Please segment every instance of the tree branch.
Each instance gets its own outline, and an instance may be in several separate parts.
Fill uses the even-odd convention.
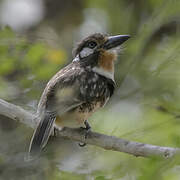
[[[116,136],[109,136],[102,134],[94,132],[90,132],[86,140],[84,138],[84,131],[80,129],[64,128],[62,131],[56,130],[57,138],[62,137],[77,141],[83,142],[88,144],[95,145],[108,150],[123,152],[136,156],[146,157],[159,156],[157,157],[169,158],[175,155],[180,152],[180,148],[165,147],[146,144],[130,141],[115,137]],[[36,114],[31,113],[25,110],[20,107],[0,99],[0,114],[9,118],[20,122],[23,123],[32,128],[35,128],[36,124],[38,120],[36,117]]]
[[[35,121],[36,117],[36,115],[25,110],[20,107],[13,104],[9,103],[8,102],[1,99],[0,100],[0,114],[5,116],[16,121],[20,121],[20,122],[25,124],[30,127],[33,128],[35,127],[37,122]]]

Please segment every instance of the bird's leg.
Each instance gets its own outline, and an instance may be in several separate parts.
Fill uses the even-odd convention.
[[[91,127],[87,120],[85,120],[84,123],[85,127],[81,127],[81,129],[85,130],[85,134],[84,138],[87,139],[87,138],[89,131],[90,133]],[[79,143],[79,146],[82,147],[86,146],[86,143]]]
[[[54,129],[53,127],[52,134],[51,135],[55,137],[57,137],[58,133],[58,131],[62,130],[63,128],[64,127],[60,127],[55,124],[54,125]]]

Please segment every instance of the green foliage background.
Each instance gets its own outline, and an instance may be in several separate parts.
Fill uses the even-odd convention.
[[[22,106],[27,109],[35,111],[37,106],[38,101],[45,85],[52,75],[72,60],[71,50],[74,40],[81,40],[77,37],[85,36],[81,28],[87,20],[86,16],[91,17],[90,10],[95,10],[96,16],[103,12],[106,19],[106,25],[103,31],[112,34],[129,34],[133,37],[126,44],[123,49],[116,66],[116,72],[115,76],[117,83],[117,88],[114,96],[105,108],[93,115],[90,121],[93,130],[98,132],[116,136],[140,142],[165,146],[180,147],[180,119],[178,118],[180,106],[180,7],[180,1],[176,0],[139,0],[135,1],[131,0],[87,0],[78,2],[81,6],[74,7],[73,11],[68,10],[69,16],[65,13],[66,22],[58,21],[57,17],[54,23],[61,41],[56,44],[56,39],[52,40],[56,46],[50,44],[38,39],[38,36],[31,40],[31,34],[27,33],[19,35],[8,27],[2,28],[0,32],[0,98],[4,99]],[[64,180],[68,179],[75,180],[87,179],[102,180],[149,180],[153,179],[162,180],[180,180],[180,161],[179,156],[169,160],[163,160],[155,158],[147,159],[117,152],[106,151],[96,147],[89,146],[84,149],[86,157],[83,153],[77,162],[78,167],[73,170],[59,168],[55,167],[46,178],[53,180],[59,179]],[[26,137],[27,145],[31,132]],[[32,32],[37,36],[38,29]],[[35,174],[31,179],[37,179]],[[73,20],[73,13],[77,15]],[[46,26],[48,20],[43,22]],[[4,157],[1,155],[2,163]],[[63,28],[60,26],[63,22]]]

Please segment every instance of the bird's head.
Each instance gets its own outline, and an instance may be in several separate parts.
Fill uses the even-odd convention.
[[[118,47],[123,43],[131,37],[128,35],[124,35],[110,36],[98,33],[95,33],[82,40],[74,51],[74,56],[75,56],[73,61],[78,61],[83,63],[83,62],[87,65],[93,65],[93,71],[108,78],[114,79],[114,62],[117,58],[118,50],[117,46]]]

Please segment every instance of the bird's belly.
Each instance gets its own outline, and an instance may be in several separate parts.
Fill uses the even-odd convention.
[[[86,103],[79,106],[71,111],[69,111],[63,114],[64,115],[57,116],[55,124],[59,127],[69,127],[74,128],[83,127],[84,125],[84,121],[88,119],[92,114],[94,112],[98,109],[104,105],[104,102],[102,105],[102,102],[94,102],[92,103]]]

